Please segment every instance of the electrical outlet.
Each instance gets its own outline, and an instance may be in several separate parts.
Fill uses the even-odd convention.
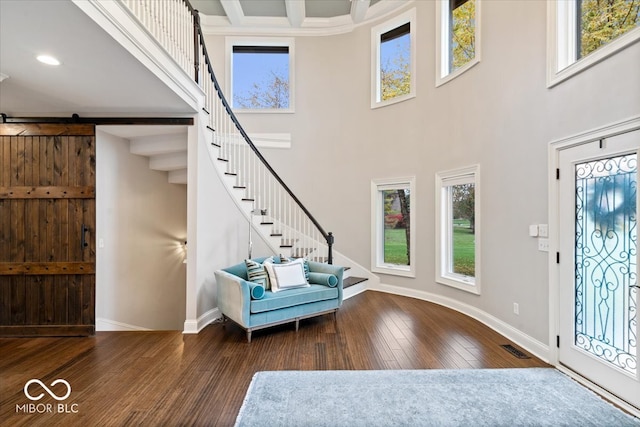
[[[519,315],[519,304],[517,303],[513,303],[513,310],[514,314]]]

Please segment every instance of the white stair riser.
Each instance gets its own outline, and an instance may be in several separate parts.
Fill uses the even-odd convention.
[[[153,170],[164,171],[171,171],[175,170],[186,169],[188,164],[187,157],[187,153],[180,153],[164,154],[150,157],[149,164],[149,168]]]

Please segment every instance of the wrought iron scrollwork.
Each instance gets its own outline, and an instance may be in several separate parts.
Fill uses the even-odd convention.
[[[637,240],[636,196],[637,192],[637,154],[631,154],[577,164],[575,171],[576,186],[575,245],[575,345],[595,356],[631,374],[635,374],[637,367],[637,301],[638,287],[636,266]]]

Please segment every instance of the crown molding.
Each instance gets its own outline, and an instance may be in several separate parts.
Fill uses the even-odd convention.
[[[394,13],[403,11],[405,7],[412,4],[416,0],[382,0],[367,9],[365,14],[360,9],[358,13],[327,18],[296,17],[294,24],[299,22],[299,26],[292,25],[291,20],[286,17],[268,17],[240,16],[236,13],[231,20],[226,16],[213,16],[201,14],[200,21],[203,33],[207,35],[230,36],[238,35],[263,36],[328,36],[348,33],[363,25],[385,18]]]

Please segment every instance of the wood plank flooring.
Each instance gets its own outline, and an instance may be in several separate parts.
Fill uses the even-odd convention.
[[[500,347],[510,341],[478,322],[454,311],[423,301],[370,291],[346,300],[335,321],[332,314],[302,321],[298,333],[291,324],[254,332],[252,342],[247,344],[244,331],[232,323],[210,325],[197,335],[184,335],[179,332],[100,332],[89,338],[0,338],[0,425],[23,426],[139,426],[232,426],[254,373],[266,370],[444,369],[540,367],[549,366],[537,358],[519,359]],[[30,379],[38,379],[60,397],[67,391],[63,383],[48,387],[57,379],[64,379],[71,385],[72,393],[66,400],[58,402],[38,384],[31,384],[28,390],[32,397],[44,392],[43,399],[31,402],[22,389]],[[29,403],[37,413],[29,413]]]

